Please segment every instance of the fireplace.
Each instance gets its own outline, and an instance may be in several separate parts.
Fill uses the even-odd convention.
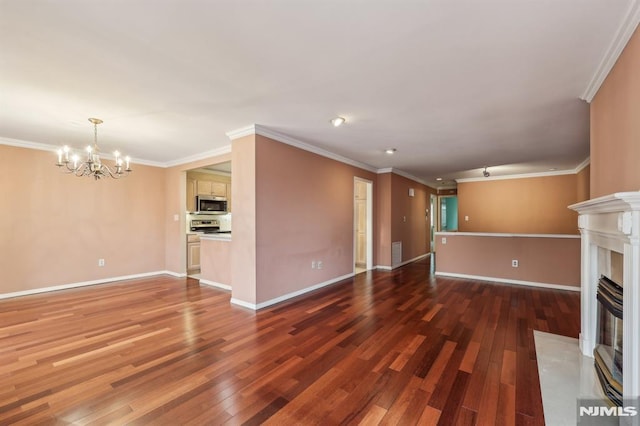
[[[606,397],[613,405],[622,406],[623,402],[623,323],[622,319],[623,305],[623,287],[606,276],[600,276],[597,288],[597,329],[596,344],[593,355],[595,360],[594,364],[599,381]]]
[[[581,321],[580,348],[583,355],[594,358],[594,367],[601,385],[603,396],[613,405],[635,407],[640,413],[640,195],[640,191],[613,194],[570,206],[579,213],[578,225],[581,233]],[[621,424],[640,425],[640,416],[620,418]]]

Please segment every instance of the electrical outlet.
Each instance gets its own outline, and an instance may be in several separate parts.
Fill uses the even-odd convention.
[[[446,237],[442,237],[442,240],[441,241],[443,245],[447,243],[447,239]]]
[[[403,222],[406,223],[407,219],[406,221],[406,216],[403,216]]]
[[[322,261],[318,261],[317,264],[317,269],[322,269],[323,263]]]
[[[512,267],[518,267],[519,265],[519,261],[515,259],[513,260],[512,261]]]
[[[312,260],[311,264],[311,268],[314,269],[316,269],[316,261],[314,260]]]
[[[178,214],[174,214],[173,219],[173,220],[177,222],[178,220],[179,222],[180,218]]]
[[[98,259],[98,266],[100,267],[104,267],[105,265],[105,260],[103,259]]]
[[[464,218],[465,221],[469,221],[469,216],[467,215],[465,215]]]

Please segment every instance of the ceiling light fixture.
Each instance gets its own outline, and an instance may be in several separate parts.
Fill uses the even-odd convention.
[[[490,177],[490,173],[491,172],[487,171],[487,167],[489,166],[485,166],[483,173],[483,176],[486,178]]]
[[[440,177],[438,177],[437,176],[436,181],[441,181],[444,179]]]
[[[86,149],[86,159],[80,162],[80,156],[72,152],[70,148],[66,145],[62,148],[57,150],[58,158],[56,165],[64,171],[79,177],[86,176],[92,177],[96,180],[106,177],[110,177],[116,179],[126,176],[132,171],[130,167],[130,157],[122,158],[120,153],[116,150],[113,154],[115,158],[115,163],[111,168],[101,162],[97,140],[97,125],[103,123],[102,119],[92,118],[88,118],[94,127],[94,142],[93,146],[89,145]]]
[[[391,155],[395,153],[397,151],[396,148],[389,148],[385,150],[385,153]]]
[[[347,121],[346,120],[346,119],[342,117],[337,117],[330,120],[331,124],[335,127],[339,127],[340,126]]]

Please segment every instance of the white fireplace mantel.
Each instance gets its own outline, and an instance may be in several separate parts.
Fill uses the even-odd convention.
[[[581,320],[580,349],[584,355],[592,357],[596,343],[597,311],[597,286],[600,275],[610,273],[611,264],[600,254],[609,250],[623,254],[623,398],[635,401],[636,409],[640,395],[640,191],[617,193],[568,206],[579,213],[578,225],[581,233]],[[639,424],[640,419],[636,418],[630,421],[634,424]]]

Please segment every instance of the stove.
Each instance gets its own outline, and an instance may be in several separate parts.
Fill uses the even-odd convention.
[[[190,227],[191,232],[215,233],[217,233],[220,229],[220,225],[218,219],[197,220],[193,219],[195,220],[191,220]]]

